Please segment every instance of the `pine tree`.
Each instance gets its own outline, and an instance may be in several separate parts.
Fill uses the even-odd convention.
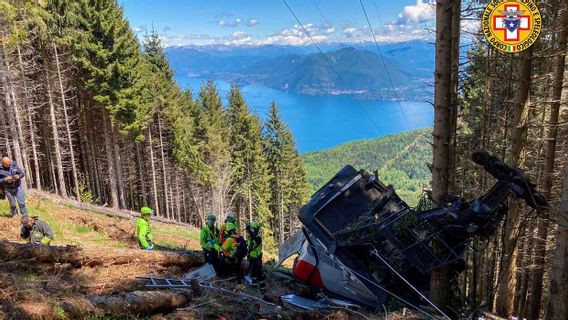
[[[227,202],[227,195],[229,190],[230,176],[230,169],[229,165],[230,157],[230,151],[228,138],[227,121],[225,113],[220,96],[215,85],[211,80],[203,85],[199,94],[199,110],[196,114],[195,121],[195,141],[202,158],[208,169],[206,173],[202,174],[202,182],[209,190],[209,209],[219,214],[220,218],[224,218]]]
[[[123,198],[121,194],[120,150],[116,142],[118,133],[120,128],[127,128],[136,118],[136,110],[139,96],[136,84],[138,68],[140,61],[140,48],[137,40],[123,16],[122,8],[113,0],[80,0],[78,11],[78,29],[76,33],[75,50],[75,58],[81,68],[86,90],[91,94],[93,99],[101,109],[104,130],[109,182],[111,189],[111,200],[113,207],[117,208],[123,205]]]
[[[245,220],[249,222],[254,219],[258,219],[262,226],[266,250],[270,252],[274,250],[274,242],[270,225],[271,213],[266,204],[269,197],[268,187],[269,177],[266,161],[263,151],[262,138],[262,125],[258,117],[251,115],[247,106],[237,86],[233,85],[229,94],[227,114],[230,131],[231,161],[231,178],[233,206],[237,212],[240,221]]]
[[[304,202],[308,188],[302,161],[297,152],[292,134],[281,120],[277,104],[273,102],[265,125],[264,144],[264,150],[268,164],[268,169],[270,176],[270,185],[271,195],[269,205],[271,211],[275,215],[273,219],[273,229],[278,231],[276,239],[277,243],[281,243],[285,240],[287,227],[290,232],[290,226],[295,224],[290,222],[296,219],[298,207]]]

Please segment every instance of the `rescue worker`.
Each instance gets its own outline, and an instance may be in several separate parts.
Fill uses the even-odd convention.
[[[227,236],[227,225],[228,223],[232,223],[235,227],[236,228],[236,215],[232,213],[229,213],[225,219],[224,223],[223,224],[219,229],[219,240],[221,244],[223,243]],[[235,230],[236,233],[236,229]]]
[[[17,206],[18,205],[22,216],[27,215],[27,212],[25,202],[25,194],[21,185],[21,181],[24,176],[24,172],[18,167],[16,163],[7,156],[3,156],[2,159],[0,169],[0,186],[2,189],[9,202],[12,216],[14,217],[18,215]]]
[[[237,231],[236,225],[231,222],[227,222],[224,234],[225,234],[225,238],[220,248],[224,256],[224,260],[222,272],[228,274],[232,274],[237,276],[237,282],[240,282],[244,276],[241,266],[243,260],[246,255],[246,244],[244,240]]]
[[[203,250],[206,263],[216,266],[218,261],[218,252],[220,249],[219,244],[219,229],[215,226],[216,218],[216,214],[209,214],[207,218],[207,222],[205,226],[201,229],[200,234],[200,243]]]
[[[142,207],[140,213],[141,211],[141,217],[138,218],[136,222],[136,231],[139,243],[140,248],[142,249],[151,250],[155,248],[152,242],[153,238],[152,231],[150,224],[150,219],[153,212],[152,208],[146,207]]]
[[[45,222],[41,220],[36,216],[31,217],[27,215],[23,215],[21,218],[21,222],[22,226],[20,232],[20,237],[28,243],[37,244],[49,245],[54,238],[54,234],[52,230],[49,225]]]
[[[260,234],[260,225],[257,221],[253,221],[246,227],[247,235],[247,240],[246,240],[248,251],[248,258],[250,269],[250,275],[252,279],[252,285],[254,286],[258,285],[262,291],[265,289],[265,285],[264,276],[262,270],[262,252],[263,254],[262,238]]]

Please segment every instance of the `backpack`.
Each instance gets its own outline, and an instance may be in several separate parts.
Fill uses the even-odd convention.
[[[234,237],[237,245],[237,250],[235,254],[235,257],[239,258],[243,258],[247,256],[248,252],[248,251],[245,239],[239,235],[238,235]]]

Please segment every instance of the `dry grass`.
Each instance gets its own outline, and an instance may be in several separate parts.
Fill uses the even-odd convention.
[[[33,196],[27,196],[27,206],[29,214],[38,216],[52,227],[55,234],[55,240],[51,245],[74,245],[86,248],[100,247],[117,248],[137,248],[137,243],[135,237],[135,220],[107,216],[103,214],[81,210],[69,206],[57,204],[50,200]],[[170,225],[158,222],[152,222],[155,243],[163,247],[179,249],[199,249],[198,230],[194,228],[190,229],[182,226]],[[0,201],[0,240],[19,241],[19,231],[20,227],[18,218],[11,218],[8,213],[9,209],[7,201]]]
[[[141,276],[179,277],[189,271],[176,267],[163,268],[139,262],[121,265],[89,267],[85,266],[79,268],[66,264],[39,264],[32,261],[0,261],[0,319],[66,319],[64,310],[59,306],[64,300],[74,296],[104,295],[137,290],[143,285],[136,277]],[[56,236],[55,240],[52,244],[57,246],[72,245],[88,248],[107,248],[111,250],[121,248],[137,248],[137,243],[134,237],[134,219],[122,219],[55,203],[49,199],[30,196],[27,201],[30,214],[38,216],[52,226]],[[194,297],[189,309],[180,310],[164,315],[154,315],[150,318],[136,316],[126,317],[92,317],[87,319],[229,319],[335,319],[346,320],[365,319],[358,314],[342,310],[331,310],[327,312],[301,312],[283,307],[277,315],[262,314],[258,302],[244,300],[239,296],[211,290]],[[153,222],[154,238],[157,245],[165,248],[178,249],[199,249],[198,231],[179,226]],[[220,283],[225,289],[236,292],[244,292],[279,304],[280,295],[298,291],[298,284],[294,282],[287,282],[268,273],[266,294],[229,281]],[[1,215],[8,212],[7,201],[1,201],[0,205],[0,240],[19,241],[19,219]],[[383,315],[366,313],[367,319],[384,319]],[[393,314],[387,319],[414,319],[411,317]]]

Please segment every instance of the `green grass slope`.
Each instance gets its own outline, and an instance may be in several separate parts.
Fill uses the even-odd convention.
[[[41,193],[39,196],[37,192],[33,194],[27,193],[27,207],[29,215],[38,216],[52,227],[56,238],[51,244],[57,246],[73,245],[85,248],[138,248],[137,241],[135,237],[135,219],[126,219],[108,216],[97,212],[79,209],[70,204],[57,204],[58,196]],[[178,249],[188,249],[199,250],[198,230],[190,227],[163,223],[153,221],[152,226],[155,244],[163,248]],[[10,209],[7,201],[3,199],[0,203],[0,240],[19,241],[20,219],[11,217],[9,213]]]
[[[378,170],[380,180],[387,184],[392,184],[401,198],[411,205],[415,205],[423,187],[430,186],[431,173],[428,167],[432,157],[431,138],[431,129],[421,129],[409,132],[373,139],[349,142],[329,149],[304,154],[303,157],[310,186],[314,192],[330,179],[333,175],[345,165],[350,164],[358,170],[363,169],[371,172]]]

